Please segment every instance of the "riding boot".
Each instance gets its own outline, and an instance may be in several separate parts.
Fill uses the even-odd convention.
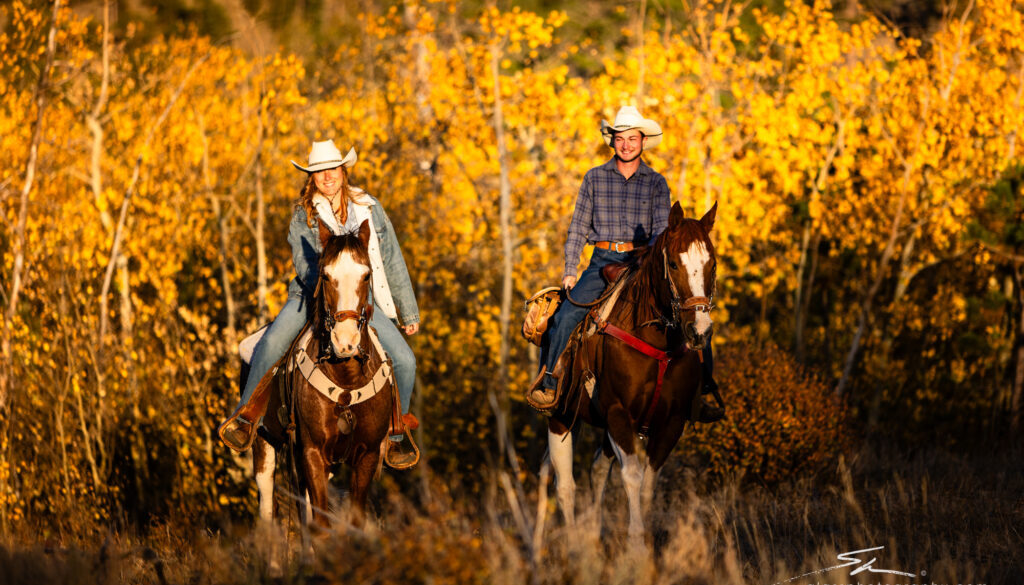
[[[420,424],[417,417],[411,413],[401,413],[402,409],[398,394],[397,386],[393,385],[393,411],[390,419],[388,435],[382,446],[384,463],[396,470],[404,470],[409,469],[416,465],[420,458],[420,452],[410,432],[417,429]],[[409,440],[405,441],[407,435]]]
[[[697,420],[703,423],[711,423],[719,421],[725,417],[725,406],[718,389],[718,385],[713,376],[713,355],[709,341],[703,354],[702,365],[702,386],[701,391],[702,395],[712,394],[718,404],[714,405],[709,403],[702,398],[700,399],[701,407]]]
[[[225,445],[238,452],[243,452],[250,448],[255,438],[258,425],[267,408],[271,395],[272,383],[277,370],[276,364],[264,376],[260,381],[249,400],[240,404],[228,419],[223,422],[218,429],[218,434]]]
[[[551,410],[556,405],[556,392],[555,388],[557,383],[553,375],[547,372],[543,367],[538,375],[526,392],[526,400],[533,408],[539,411],[544,412]]]
[[[697,420],[702,423],[712,423],[722,420],[725,416],[725,412],[724,408],[709,403],[702,398],[700,400],[701,410]]]

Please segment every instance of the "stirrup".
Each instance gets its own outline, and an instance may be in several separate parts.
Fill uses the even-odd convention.
[[[241,415],[235,415],[222,423],[218,430],[218,434],[223,443],[230,448],[240,453],[249,449],[254,441],[256,436],[256,424],[245,419]]]
[[[401,447],[406,440],[398,441],[393,441],[390,437],[386,437],[383,442],[382,449],[383,453],[382,458],[384,463],[393,469],[398,470],[406,470],[415,466],[420,459],[420,451],[408,429],[404,429],[404,435],[412,449],[408,450]]]
[[[547,373],[546,369],[542,369],[541,371],[527,390],[525,396],[527,403],[536,410],[542,413],[549,413],[557,404],[557,389],[544,389],[543,384],[544,377]]]

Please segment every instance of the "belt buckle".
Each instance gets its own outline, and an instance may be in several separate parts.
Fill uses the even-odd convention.
[[[616,253],[622,253],[623,251],[624,250],[620,250],[620,245],[622,245],[626,243],[624,242],[614,242],[613,249]]]

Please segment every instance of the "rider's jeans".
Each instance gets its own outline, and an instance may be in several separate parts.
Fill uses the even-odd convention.
[[[294,339],[301,331],[307,319],[306,300],[301,296],[289,295],[287,302],[265,332],[255,347],[249,373],[240,403],[245,404],[251,397],[259,382],[266,373],[286,352]],[[400,331],[376,304],[370,323],[376,330],[381,344],[385,351],[392,359],[403,413],[408,413],[415,380],[416,363],[414,354]]]
[[[583,320],[590,308],[578,306],[566,299],[552,317],[552,325],[548,332],[549,343],[542,349],[541,362],[546,368],[548,372],[552,372],[559,357],[564,350],[575,327]],[[573,300],[582,303],[588,303],[594,301],[604,289],[606,284],[600,273],[601,268],[609,264],[627,261],[630,255],[628,252],[617,252],[595,248],[589,264],[569,293]],[[544,387],[553,389],[555,381],[549,376],[545,376]]]

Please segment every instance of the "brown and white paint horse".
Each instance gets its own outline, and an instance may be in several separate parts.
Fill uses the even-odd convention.
[[[577,353],[573,370],[578,380],[581,364],[596,376],[593,394],[583,391],[569,397],[549,419],[549,456],[556,475],[558,503],[569,526],[575,523],[575,485],[572,468],[573,437],[571,427],[577,419],[605,429],[604,444],[592,471],[598,517],[605,483],[614,456],[620,464],[629,507],[629,535],[641,539],[644,530],[642,516],[651,499],[657,475],[683,433],[693,408],[699,408],[702,370],[702,351],[712,332],[711,303],[715,288],[715,248],[709,236],[714,223],[717,203],[699,220],[685,218],[678,202],[671,209],[667,228],[638,260],[639,265],[625,283],[605,324],[591,315],[583,324],[594,328]]]
[[[321,226],[320,235],[323,246],[320,265],[320,279],[313,301],[312,335],[302,336],[298,345],[340,392],[338,402],[331,400],[307,381],[298,367],[287,368],[284,374],[294,396],[287,405],[294,426],[293,456],[296,463],[299,494],[307,496],[302,521],[314,520],[322,527],[329,525],[327,484],[332,466],[345,461],[351,468],[350,493],[354,524],[362,526],[369,487],[378,467],[381,444],[387,434],[393,406],[392,377],[368,399],[357,403],[348,389],[363,388],[377,379],[385,357],[370,337],[369,322],[374,307],[369,295],[371,272],[367,248],[370,226],[364,221],[356,234],[334,236]],[[277,451],[260,436],[253,445],[254,466],[260,499],[259,520],[268,524],[272,521],[274,479]],[[287,431],[278,414],[282,406],[282,392],[273,391],[264,425],[275,442],[288,448]],[[324,353],[321,345],[329,345]]]

